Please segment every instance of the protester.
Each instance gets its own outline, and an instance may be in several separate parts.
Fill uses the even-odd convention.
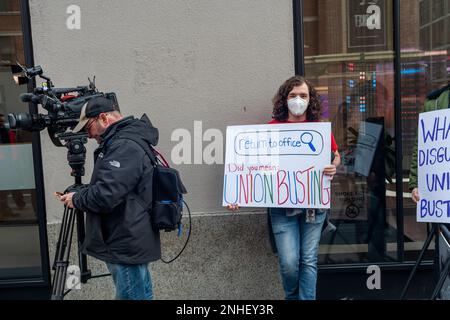
[[[423,112],[425,112],[448,108],[450,107],[449,95],[450,89],[450,84],[442,88],[434,91],[429,94],[426,99],[424,105]],[[414,148],[410,165],[409,185],[409,189],[411,192],[412,200],[417,203],[420,199],[418,188],[417,169],[417,155],[418,149],[416,144]]]
[[[278,253],[281,276],[286,300],[315,300],[316,296],[317,268],[317,257],[322,227],[329,210],[304,209],[269,208],[269,215],[271,227],[273,232]],[[271,124],[319,122],[321,114],[321,102],[315,89],[311,83],[301,76],[294,76],[283,82],[273,100],[273,111]],[[338,148],[332,133],[331,140],[332,162],[324,168],[324,174],[332,179],[336,172],[336,167],[341,163]],[[228,205],[229,209],[234,211],[240,208],[236,205]]]

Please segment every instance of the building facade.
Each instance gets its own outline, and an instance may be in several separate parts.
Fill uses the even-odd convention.
[[[397,298],[428,234],[428,225],[415,222],[415,209],[407,186],[412,150],[416,140],[417,120],[427,93],[449,83],[450,64],[450,0],[361,0],[155,1],[112,1],[0,0],[0,114],[28,112],[28,106],[19,100],[19,94],[32,90],[33,85],[15,86],[8,67],[17,61],[28,66],[39,64],[57,87],[88,85],[87,78],[95,75],[99,91],[116,92],[123,114],[139,116],[145,112],[160,131],[159,147],[181,173],[189,192],[186,199],[192,211],[192,233],[190,242],[180,258],[170,265],[156,263],[151,266],[155,284],[155,297],[162,299],[283,299],[276,256],[272,251],[268,235],[265,210],[246,208],[233,215],[222,207],[222,191],[225,131],[227,126],[266,123],[271,119],[271,99],[282,82],[293,74],[303,74],[314,83],[322,98],[325,120],[330,121],[343,160],[332,185],[331,220],[338,229],[322,237],[319,252],[318,299],[361,298]],[[22,130],[8,132],[1,126],[0,164],[0,296],[45,297],[49,294],[52,262],[62,218],[62,208],[52,194],[72,184],[66,148],[53,145],[46,130],[32,133]],[[91,279],[78,290],[73,290],[67,297],[73,299],[108,299],[114,297],[110,278]],[[425,297],[431,289],[433,250],[432,245],[411,291],[411,297]],[[163,251],[168,258],[181,248],[184,241],[166,233],[163,237]],[[381,269],[381,289],[367,287],[368,267],[375,265]],[[356,149],[362,139],[372,145],[371,163],[363,163]],[[96,144],[88,142],[85,183],[92,172],[92,153]],[[106,270],[98,261],[87,260],[94,275]],[[75,243],[70,263],[77,264]],[[45,113],[44,109],[31,106],[33,112]]]

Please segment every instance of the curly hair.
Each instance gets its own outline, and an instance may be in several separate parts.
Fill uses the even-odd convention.
[[[303,85],[305,82],[308,87],[310,98],[307,110],[306,111],[306,119],[309,121],[318,121],[320,118],[322,110],[321,102],[319,98],[319,95],[312,84],[307,80],[303,77],[297,75],[290,78],[283,83],[278,90],[278,91],[272,100],[273,104],[273,109],[272,118],[281,121],[287,121],[289,114],[288,112],[287,101],[288,94],[292,91],[294,87]]]

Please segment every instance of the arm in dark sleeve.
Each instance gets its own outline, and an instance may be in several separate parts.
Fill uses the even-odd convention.
[[[419,130],[418,126],[416,129],[415,140],[414,138],[415,144],[413,149],[412,158],[410,164],[410,170],[408,187],[410,191],[417,187],[418,187],[418,156],[417,158],[418,152],[418,128]],[[423,106],[423,110],[420,110],[420,112],[425,112],[433,110],[436,110],[436,107],[433,101],[425,100],[425,102]]]
[[[417,164],[418,166],[417,157],[418,149],[417,142],[416,142],[416,143],[413,149],[412,158],[410,164],[409,184],[408,186],[410,191],[418,186],[417,169],[418,171]],[[416,136],[415,142],[416,140],[417,141],[417,135]]]
[[[131,140],[120,139],[113,142],[107,151],[103,158],[97,160],[95,167],[95,182],[74,195],[73,200],[74,206],[78,209],[84,211],[102,213],[106,213],[110,212],[125,199],[126,195],[134,189],[143,173],[143,157],[145,154],[141,147]]]

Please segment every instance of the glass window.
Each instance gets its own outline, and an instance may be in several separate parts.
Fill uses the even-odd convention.
[[[431,26],[429,26],[421,28],[420,33],[420,43],[422,44],[422,48],[425,50],[431,50]]]
[[[430,2],[432,3],[432,19],[435,20],[440,18],[445,11],[445,1],[443,0],[434,0]]]
[[[391,0],[366,1],[356,0],[304,0],[305,38],[305,76],[314,83],[321,95],[324,109],[323,118],[331,122],[342,159],[342,163],[332,184],[331,220],[338,228],[322,237],[319,258],[319,262],[331,264],[338,263],[393,261],[397,259],[397,237],[395,187],[394,114],[393,20]]]
[[[422,0],[424,1],[420,1],[420,13],[421,11],[420,20],[420,25],[424,25],[428,23],[430,20],[430,19],[429,0]]]
[[[417,129],[418,115],[422,110],[423,103],[427,94],[433,90],[449,83],[450,41],[450,10],[450,1],[400,0],[400,12],[408,12],[409,23],[402,23],[401,30],[401,61],[402,69],[401,82],[401,97],[403,148],[403,171],[404,191],[408,190],[409,169],[413,150],[417,140]],[[405,243],[405,260],[415,260],[427,236],[427,224],[416,222],[416,206],[410,198],[410,194],[406,193],[404,197],[404,223],[405,237],[414,241]],[[425,20],[420,17],[427,16],[432,12],[432,19]]]
[[[393,11],[393,0],[362,1],[358,0],[332,0],[316,1],[304,1],[305,61],[305,76],[314,82],[322,96],[324,108],[323,117],[331,122],[342,158],[342,164],[332,185],[333,195],[331,219],[338,229],[322,238],[319,259],[321,263],[338,263],[392,261],[398,260],[397,239],[403,239],[406,260],[415,260],[427,235],[427,225],[415,222],[415,204],[411,201],[407,186],[412,150],[416,142],[417,119],[427,93],[449,83],[450,1],[400,0],[401,76],[401,106],[403,151],[402,158],[403,166],[404,212],[397,212],[395,185],[396,180],[394,140],[395,126],[394,120]],[[402,214],[404,221],[404,234],[397,234],[397,214]]]
[[[22,130],[8,131],[3,124],[8,113],[29,112],[26,104],[20,102],[19,95],[27,90],[25,86],[19,87],[14,84],[9,66],[17,61],[24,65],[24,51],[21,24],[19,0],[0,0],[0,173],[0,280],[18,278],[42,276],[41,263],[40,245],[36,211],[36,195],[31,138],[31,134]]]

